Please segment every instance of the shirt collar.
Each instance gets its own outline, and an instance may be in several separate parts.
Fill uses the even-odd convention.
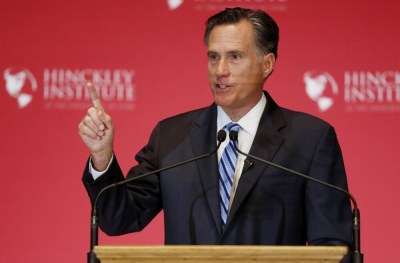
[[[237,122],[241,127],[245,131],[249,133],[253,136],[255,136],[259,123],[267,102],[267,100],[264,93],[263,93],[261,98],[259,102],[247,113]],[[218,131],[225,127],[228,123],[233,121],[229,117],[220,106],[217,106],[217,131]]]

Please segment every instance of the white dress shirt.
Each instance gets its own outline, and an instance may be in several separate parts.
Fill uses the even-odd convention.
[[[259,124],[262,115],[266,105],[267,101],[265,96],[263,93],[261,100],[245,115],[237,122],[241,127],[238,134],[238,147],[242,152],[247,153],[249,152],[254,140]],[[239,154],[238,156],[232,189],[231,191],[229,208],[230,208],[233,200],[244,165],[244,161],[246,158],[246,156]],[[222,108],[218,106],[217,125],[217,132],[225,127],[229,122],[233,122],[229,117],[223,110]],[[219,163],[225,147],[229,142],[229,136],[227,136],[227,139],[223,142],[218,150],[218,163]]]

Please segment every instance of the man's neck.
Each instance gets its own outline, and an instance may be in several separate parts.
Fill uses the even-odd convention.
[[[250,111],[260,102],[263,95],[262,93],[259,99],[260,100],[258,100],[251,104],[247,105],[243,107],[233,109],[225,108],[222,107],[223,110],[229,117],[233,122],[237,122]]]

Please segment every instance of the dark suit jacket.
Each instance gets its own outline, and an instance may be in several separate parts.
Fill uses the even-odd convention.
[[[276,245],[331,244],[351,245],[351,211],[349,199],[343,194],[273,167],[254,161],[252,166],[245,163],[225,229],[221,228],[218,181],[217,155],[181,166],[159,174],[147,177],[108,191],[100,199],[98,206],[99,224],[103,231],[110,235],[117,235],[142,230],[163,208],[165,224],[165,244],[253,244]],[[341,187],[347,188],[346,176],[340,148],[333,128],[325,122],[313,116],[280,108],[266,92],[267,98],[267,105],[260,122],[250,153],[259,157]],[[213,151],[216,146],[216,131],[217,109],[214,103],[209,107],[186,113],[161,121],[154,130],[148,143],[135,157],[139,164],[128,172],[129,178]],[[86,168],[83,180],[92,201],[101,189],[110,184],[125,179],[115,158],[106,174],[94,181]]]

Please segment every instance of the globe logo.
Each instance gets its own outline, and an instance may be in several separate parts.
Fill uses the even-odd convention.
[[[183,4],[184,0],[167,0],[167,3],[170,10],[174,10],[176,9]]]
[[[8,94],[17,101],[17,104],[20,109],[27,107],[31,103],[33,98],[33,94],[37,89],[37,83],[32,73],[28,69],[23,69],[7,68],[4,72],[3,76],[5,80],[5,87]]]
[[[312,71],[309,71],[304,74],[303,78],[305,85],[305,89],[306,93],[310,99],[316,102],[318,109],[322,112],[326,111],[331,108],[334,102],[334,96],[338,94],[338,87],[336,82],[332,76],[329,73],[325,72],[320,73],[316,73]]]

